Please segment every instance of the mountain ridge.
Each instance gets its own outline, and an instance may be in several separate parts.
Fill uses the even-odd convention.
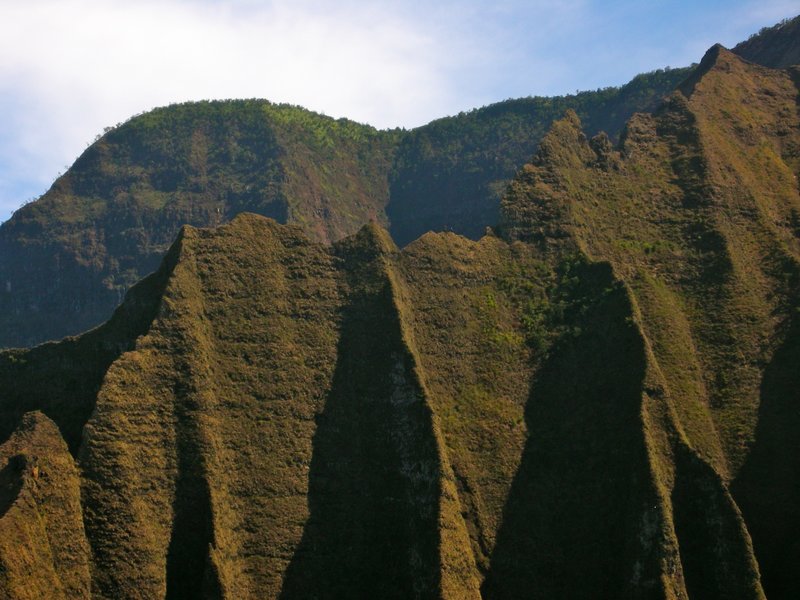
[[[537,152],[517,173],[499,204],[499,222],[476,241],[452,232],[428,232],[400,248],[379,218],[330,245],[303,226],[245,212],[214,228],[184,225],[155,273],[133,285],[109,322],[79,336],[25,350],[0,350],[0,528],[12,543],[0,546],[0,596],[21,597],[31,568],[42,574],[36,593],[70,588],[74,597],[437,597],[795,598],[798,529],[800,312],[800,116],[797,71],[765,68],[715,45],[692,76],[652,112],[633,114],[619,136],[587,135],[579,113],[568,110],[543,136]],[[64,509],[55,519],[51,497]]]
[[[601,127],[620,127],[632,110],[647,110],[684,76],[678,69],[639,76],[626,86],[560,98],[534,98],[510,101],[433,123],[410,132],[376,130],[344,120],[336,120],[295,107],[260,101],[209,102],[174,106],[145,113],[108,132],[92,145],[42,198],[21,208],[0,229],[0,347],[27,346],[86,330],[107,319],[130,285],[153,270],[183,223],[204,226],[220,224],[244,209],[301,225],[316,239],[332,243],[373,219],[387,226],[402,246],[429,230],[454,230],[476,238],[497,221],[500,195],[518,167],[528,159],[551,121],[571,105],[587,114],[588,122]]]

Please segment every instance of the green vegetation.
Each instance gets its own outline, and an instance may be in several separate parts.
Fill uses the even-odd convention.
[[[798,172],[796,128],[796,81],[788,74],[748,64],[718,46],[711,50],[683,88],[689,98],[677,92],[653,115],[639,115],[627,125],[619,149],[603,150],[586,139],[574,114],[555,124],[532,163],[524,169],[504,200],[500,231],[510,240],[524,240],[539,247],[552,265],[578,250],[593,260],[608,261],[631,295],[634,309],[630,317],[641,328],[648,354],[642,414],[646,424],[649,458],[663,502],[670,503],[664,517],[677,536],[668,544],[679,550],[684,571],[669,585],[696,595],[761,597],[761,581],[768,596],[791,597],[798,584],[785,578],[785,558],[774,554],[768,536],[777,514],[784,524],[797,523],[793,492],[766,500],[770,486],[756,487],[751,461],[775,451],[763,435],[762,419],[781,403],[765,385],[775,369],[784,395],[797,398],[780,349],[794,346],[791,336],[798,296],[799,250],[791,219],[800,201],[795,181]],[[772,420],[773,433],[794,448],[783,426]],[[732,579],[708,570],[711,563],[740,578]],[[713,558],[703,550],[714,538],[720,546]],[[776,464],[758,463],[766,472],[777,468],[778,457],[771,455]]]
[[[399,245],[405,245],[429,230],[450,230],[475,239],[483,235],[486,227],[497,223],[501,196],[519,168],[529,160],[553,121],[560,118],[566,110],[573,110],[583,119],[587,133],[593,134],[603,130],[616,136],[633,112],[651,110],[688,75],[690,69],[668,69],[640,75],[624,86],[550,98],[537,97],[509,100],[436,121],[407,133],[400,142],[391,175],[390,200],[386,209],[393,236]]]
[[[154,270],[182,224],[218,226],[244,210],[299,225],[314,239],[331,244],[373,220],[388,227],[401,246],[429,230],[453,230],[477,239],[497,220],[500,196],[517,169],[528,159],[551,122],[571,106],[587,117],[590,128],[617,132],[632,111],[650,109],[686,75],[683,69],[642,74],[626,86],[555,98],[536,98],[508,101],[439,121],[409,132],[400,130],[382,131],[344,119],[333,119],[295,106],[274,104],[261,100],[196,102],[155,109],[106,130],[42,198],[19,209],[0,229],[0,233],[0,346],[26,346],[86,330],[108,318],[132,284]]]
[[[0,356],[0,596],[220,598],[397,597],[471,598],[797,598],[800,479],[800,290],[798,77],[759,66],[715,46],[688,79],[652,113],[631,117],[615,145],[604,135],[588,137],[580,105],[550,126],[532,160],[519,169],[499,205],[499,224],[477,241],[452,232],[426,233],[400,250],[382,224],[399,173],[442,163],[451,184],[475,168],[476,207],[497,191],[489,155],[472,154],[455,141],[464,122],[476,147],[498,122],[509,124],[488,147],[519,150],[503,136],[532,126],[511,102],[434,123],[427,132],[388,132],[260,101],[184,105],[152,112],[106,133],[42,201],[29,205],[2,232],[35,256],[55,256],[52,278],[75,276],[74,289],[90,289],[98,272],[110,294],[121,292],[120,277],[136,277],[143,247],[153,256],[171,226],[188,217],[220,227],[184,226],[156,272],[132,287],[109,322],[79,336]],[[283,221],[235,211],[232,198]],[[582,99],[619,102],[621,92],[601,91]],[[17,292],[21,279],[7,280],[5,301]],[[52,225],[56,232],[49,247],[41,237]],[[46,278],[54,296],[64,283]],[[21,260],[6,273],[26,274]]]
[[[182,225],[209,226],[222,224],[243,210],[299,224],[317,240],[330,241],[355,232],[364,222],[381,217],[388,195],[387,174],[398,132],[379,132],[370,127],[327,117],[287,105],[275,105],[259,100],[183,104],[154,110],[107,131],[41,199],[22,208],[0,230],[0,282],[0,345],[25,345],[85,330],[107,319],[132,284],[156,268]]]
[[[800,64],[800,44],[797,40],[800,33],[800,16],[785,19],[770,27],[764,27],[757,33],[752,35],[745,41],[734,47],[733,52],[750,61],[773,68],[787,68],[793,65]]]

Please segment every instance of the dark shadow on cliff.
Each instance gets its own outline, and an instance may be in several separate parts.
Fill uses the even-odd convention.
[[[754,447],[731,487],[735,500],[741,509],[753,541],[754,548],[761,572],[764,590],[768,598],[780,600],[800,598],[800,578],[797,567],[800,563],[800,446],[800,305],[795,291],[795,303],[782,345],[778,348],[764,372],[760,393],[760,403]],[[789,72],[796,87],[800,90],[800,67],[791,67]],[[793,274],[795,290],[797,290],[797,271],[794,263],[785,271]],[[795,237],[800,238],[800,222],[795,219]],[[800,107],[800,92],[796,102]]]
[[[530,435],[507,501],[490,566],[482,591],[485,598],[610,598],[623,596],[630,579],[635,578],[630,537],[635,536],[649,484],[640,413],[643,381],[646,363],[642,339],[630,316],[630,305],[623,289],[615,283],[608,265],[588,265],[581,277],[582,294],[593,299],[591,305],[554,346],[533,383],[525,414]]]
[[[22,488],[23,480],[22,472],[27,466],[25,455],[17,455],[10,458],[0,471],[0,518],[2,518],[11,507],[17,499]]]
[[[734,498],[741,509],[753,541],[754,548],[761,572],[764,591],[769,599],[792,599],[800,597],[800,578],[797,567],[800,562],[800,437],[800,314],[797,313],[782,345],[775,353],[764,373],[761,386],[761,398],[754,447],[731,487]]]
[[[733,501],[727,491],[721,478],[712,467],[681,443],[675,450],[675,481],[672,493],[672,501],[675,531],[678,539],[680,556],[686,589],[691,599],[724,600],[730,598],[746,599],[761,598],[757,570],[750,558],[750,551]]]
[[[391,288],[380,266],[370,263],[370,256],[352,256],[347,259],[351,301],[344,314],[334,380],[323,412],[318,416],[310,468],[308,498],[310,513],[302,539],[285,574],[281,598],[410,598],[437,597],[439,584],[438,525],[439,467],[430,414],[412,372],[413,361],[401,338],[397,312],[392,302]]]
[[[196,412],[196,399],[192,397],[189,386],[183,384],[176,387],[176,412],[178,417],[177,446],[178,473],[173,504],[174,516],[166,563],[166,600],[221,597],[202,593],[205,589],[219,589],[218,582],[214,581],[216,575],[207,569],[209,548],[213,545],[213,525],[210,493],[205,464],[205,454],[201,441],[201,433]]]

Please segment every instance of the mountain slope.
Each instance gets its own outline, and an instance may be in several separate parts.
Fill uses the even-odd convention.
[[[621,288],[604,291],[611,282],[607,268],[579,284],[565,282],[580,265],[555,273],[524,246],[513,247],[492,236],[476,243],[450,234],[429,234],[400,254],[385,232],[373,225],[330,249],[308,241],[298,231],[252,215],[243,215],[217,230],[185,229],[160,271],[165,279],[156,317],[132,347],[107,367],[76,453],[81,470],[82,514],[92,554],[93,589],[104,598],[140,594],[171,597],[306,597],[310,595],[456,598],[512,595],[532,578],[526,563],[543,564],[544,549],[517,547],[508,532],[548,519],[556,505],[577,511],[583,494],[600,492],[609,502],[590,507],[585,527],[557,528],[549,543],[560,545],[579,537],[588,553],[608,536],[630,545],[637,538],[638,502],[615,516],[607,512],[621,489],[632,498],[647,497],[647,474],[608,480],[607,469],[644,465],[635,400],[616,426],[632,436],[632,450],[576,471],[577,492],[569,497],[570,482],[552,483],[553,472],[541,472],[535,457],[543,453],[557,470],[618,439],[605,430],[579,437],[574,456],[540,437],[562,419],[550,410],[559,395],[549,374],[565,368],[585,370],[597,354],[595,326],[612,345],[615,331],[634,332],[624,319],[627,303]],[[576,585],[619,591],[634,568],[632,553],[597,566],[591,577],[571,578]],[[18,380],[16,366],[35,362],[36,350],[1,353],[0,383],[34,399],[35,381]],[[70,393],[50,393],[46,407],[63,431],[71,430]],[[561,316],[527,305],[527,293],[561,304]],[[550,498],[533,521],[525,488],[543,486],[535,495]],[[546,579],[532,579],[547,594],[570,564],[564,559]],[[575,407],[590,397],[602,418],[602,398],[583,388],[575,393]],[[641,585],[655,586],[660,567],[650,561]],[[47,346],[53,354],[68,353],[81,339]],[[622,369],[600,388],[616,397],[615,378],[629,379]],[[546,319],[538,328],[526,329],[524,315]],[[569,420],[561,424],[564,437],[577,434]],[[0,401],[7,412],[20,401],[5,396]],[[630,381],[633,401],[639,385],[634,372]],[[86,335],[106,337],[109,327]],[[147,295],[136,286],[128,298]],[[620,302],[622,313],[605,309]],[[119,311],[136,313],[126,302]]]
[[[786,68],[790,66],[800,64],[800,15],[791,19],[787,19],[771,27],[764,28],[747,40],[735,46],[732,51],[736,54],[752,62],[773,68]]]
[[[178,105],[142,115],[110,131],[93,144],[42,198],[18,210],[0,229],[0,300],[2,345],[26,345],[83,331],[107,319],[130,285],[155,269],[183,223],[205,226],[223,223],[244,210],[303,225],[314,238],[327,241],[352,233],[371,218],[381,218],[388,195],[386,175],[396,135],[342,120],[336,121],[295,107],[273,105],[264,101],[236,101]]]
[[[449,233],[427,233],[401,249],[375,221],[331,245],[312,238],[306,228],[243,212],[217,228],[183,227],[155,274],[134,285],[109,322],[76,338],[0,354],[0,595],[14,598],[48,596],[248,598],[366,597],[511,598],[595,597],[644,598],[796,598],[800,592],[796,532],[800,530],[800,371],[800,116],[797,71],[763,68],[715,45],[683,84],[652,113],[632,116],[615,146],[605,133],[590,137],[574,111],[552,124],[533,160],[522,168],[503,196],[499,225],[478,241]]]
[[[201,102],[158,109],[108,131],[91,146],[42,198],[18,210],[0,229],[0,347],[27,346],[81,332],[106,320],[132,283],[154,270],[181,225],[209,226],[224,223],[243,210],[301,225],[314,240],[335,242],[373,219],[387,226],[398,244],[405,245],[429,230],[455,232],[476,239],[499,218],[500,199],[508,182],[532,154],[552,121],[569,109],[576,110],[588,135],[604,130],[614,139],[633,112],[650,111],[688,75],[691,69],[668,69],[640,75],[624,86],[560,97],[510,100],[431,123],[411,131],[379,131],[341,119],[334,120],[299,108],[260,101]],[[750,60],[770,66],[784,66],[797,61],[797,19],[761,31],[734,50]]]
[[[42,198],[21,208],[0,229],[0,346],[25,346],[81,332],[106,320],[131,284],[155,269],[182,224],[206,226],[224,223],[243,210],[301,225],[312,238],[328,243],[348,235],[373,218],[385,225],[392,219],[392,235],[403,245],[429,230],[451,229],[476,238],[496,222],[500,191],[532,153],[550,122],[570,106],[588,112],[590,125],[618,129],[633,110],[648,110],[684,77],[684,70],[673,70],[638,77],[626,86],[560,98],[511,101],[425,126],[411,132],[379,131],[344,120],[338,121],[297,108],[260,101],[207,102],[173,106],[141,115],[110,131],[93,144]]]
[[[678,93],[655,115],[633,118],[617,151],[602,137],[587,141],[574,114],[556,124],[504,200],[501,234],[474,241],[452,234],[428,234],[399,252],[383,229],[373,224],[330,248],[310,241],[298,229],[248,214],[214,230],[185,228],[157,275],[133,288],[114,319],[145,327],[135,342],[110,324],[74,340],[0,354],[0,385],[17,393],[0,399],[10,427],[20,422],[19,398],[30,398],[24,410],[44,409],[69,438],[76,431],[69,389],[36,395],[38,381],[18,374],[35,371],[40,355],[52,362],[91,341],[125,351],[110,363],[98,354],[102,383],[87,407],[82,439],[73,450],[80,466],[83,522],[91,551],[93,588],[100,596],[247,597],[369,596],[483,598],[603,595],[618,597],[753,597],[775,597],[791,597],[796,585],[781,537],[771,538],[763,504],[780,512],[786,531],[793,531],[792,466],[775,455],[775,435],[789,448],[798,444],[794,422],[775,423],[793,407],[795,333],[788,322],[797,303],[796,278],[778,277],[774,268],[793,269],[796,237],[782,218],[796,204],[796,188],[784,188],[778,175],[795,156],[775,145],[784,122],[773,109],[741,113],[758,124],[756,139],[741,124],[721,129],[716,116],[733,105],[705,102],[711,93],[741,106],[741,94],[764,93],[782,107],[794,93],[788,75],[748,65],[717,47],[707,57],[687,99]],[[766,196],[743,186],[755,175],[776,188]],[[735,263],[727,239],[742,242]],[[716,336],[734,336],[734,353]],[[764,253],[776,262],[752,260]]]
[[[392,235],[399,245],[405,245],[428,231],[452,231],[476,239],[483,235],[485,228],[497,222],[501,197],[508,183],[520,167],[530,159],[553,120],[560,118],[568,108],[581,114],[588,134],[602,130],[617,135],[625,122],[634,112],[651,110],[689,74],[689,68],[662,70],[640,75],[624,86],[551,98],[537,97],[509,100],[466,113],[438,120],[410,132],[399,145],[391,178],[390,199],[386,209]]]
[[[536,161],[523,172],[504,201],[504,233],[511,239],[527,240],[549,254],[579,251],[594,260],[608,261],[630,290],[649,352],[647,399],[643,407],[648,429],[652,468],[660,474],[661,494],[674,504],[673,522],[689,595],[739,595],[728,587],[733,579],[709,573],[707,565],[738,546],[739,559],[730,554],[729,574],[752,574],[757,560],[768,597],[796,596],[798,583],[787,575],[788,561],[797,560],[796,550],[784,531],[797,531],[797,492],[792,483],[797,478],[797,377],[786,361],[796,352],[796,318],[800,292],[800,232],[795,225],[800,208],[797,180],[800,169],[800,134],[795,75],[748,64],[719,46],[710,50],[691,80],[664,105],[655,115],[637,115],[629,123],[618,151],[601,138],[586,140],[574,114],[557,124],[544,141]],[[729,534],[731,540],[703,558],[685,558],[682,552],[687,545],[700,549]],[[696,505],[701,495],[717,506],[713,516]],[[748,550],[751,534],[754,554]]]

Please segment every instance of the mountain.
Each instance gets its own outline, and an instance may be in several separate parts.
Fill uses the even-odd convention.
[[[372,219],[390,228],[395,240],[404,245],[429,230],[451,230],[476,238],[497,221],[501,193],[520,165],[529,159],[550,123],[571,106],[584,115],[591,126],[617,131],[633,111],[650,109],[687,74],[676,69],[639,76],[626,86],[556,98],[537,98],[509,101],[440,121],[410,132],[377,130],[345,120],[335,120],[295,107],[259,101],[200,102],[156,109],[108,131],[90,147],[42,198],[19,209],[0,229],[0,347],[31,345],[83,331],[106,320],[132,284],[155,269],[182,224],[211,226],[223,223],[244,210],[302,226],[313,239],[329,243],[352,233]]]
[[[387,172],[398,132],[382,132],[344,120],[334,120],[294,107],[259,101],[233,101],[179,105],[146,113],[106,133],[85,152],[42,198],[21,208],[0,229],[0,339],[0,345],[26,345],[83,331],[106,320],[131,285],[155,269],[184,223],[207,226],[225,222],[243,210],[302,224],[312,236],[326,242],[354,232],[372,218],[384,219],[383,209],[388,197]]]
[[[530,159],[551,123],[569,109],[576,111],[588,136],[604,130],[615,141],[626,120],[636,112],[650,112],[689,75],[690,68],[661,70],[638,76],[624,86],[560,97],[512,99],[434,122],[410,131],[380,131],[342,119],[336,120],[295,107],[257,100],[191,103],[153,110],[105,132],[41,198],[19,209],[0,229],[0,347],[27,346],[77,333],[106,321],[131,285],[155,269],[183,223],[210,227],[227,221],[246,210],[300,226],[314,239],[329,243],[347,236],[372,219],[388,227],[394,240],[402,247],[428,231],[451,231],[477,239],[499,219],[501,195],[519,168]],[[761,31],[733,50],[749,60],[775,68],[798,62],[797,29],[800,17]]]
[[[578,252],[594,261],[605,261],[626,285],[644,346],[644,396],[640,407],[651,466],[663,504],[673,506],[667,526],[681,563],[687,591],[691,597],[744,597],[758,592],[756,562],[767,598],[791,598],[800,592],[790,568],[800,557],[792,532],[800,530],[798,515],[798,407],[800,387],[798,372],[800,285],[800,196],[796,179],[800,171],[800,133],[797,103],[798,71],[775,71],[746,62],[717,45],[707,53],[694,75],[653,115],[636,115],[629,123],[616,150],[602,137],[586,139],[574,114],[557,124],[544,140],[536,160],[524,169],[504,200],[502,231],[510,238],[534,244],[553,257]],[[711,566],[726,563],[721,572]]]
[[[476,241],[451,232],[427,233],[400,249],[377,221],[330,245],[310,238],[306,229],[245,212],[216,229],[184,226],[156,272],[131,288],[109,322],[76,338],[0,353],[0,457],[7,457],[2,472],[0,595],[22,598],[32,572],[51,597],[290,598],[329,597],[551,598],[797,598],[800,441],[800,232],[798,71],[763,68],[715,45],[692,73],[654,112],[632,116],[615,145],[604,133],[589,137],[574,110],[555,122],[502,198],[498,226]]]
[[[786,19],[771,27],[764,28],[759,32],[733,48],[734,53],[752,62],[774,68],[786,68],[800,63],[800,15],[791,19]]]

